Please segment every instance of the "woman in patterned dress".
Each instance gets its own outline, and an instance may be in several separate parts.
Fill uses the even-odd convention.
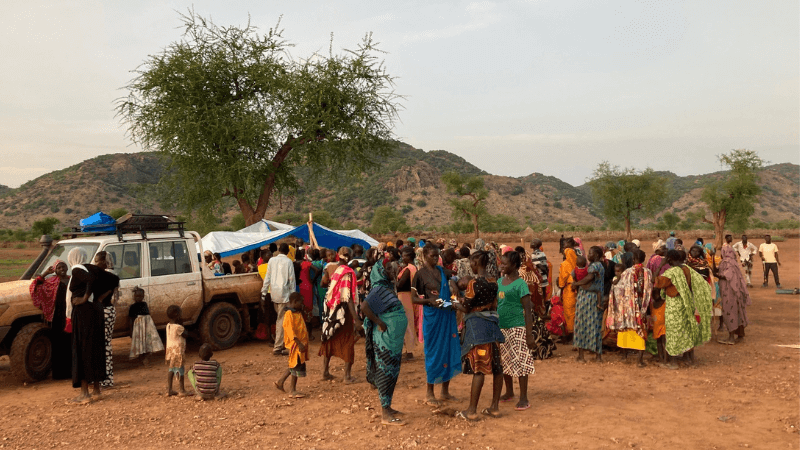
[[[498,282],[498,303],[499,325],[506,341],[500,344],[500,351],[506,389],[506,393],[501,396],[501,401],[509,401],[514,398],[513,385],[513,377],[518,377],[520,390],[520,398],[514,410],[521,411],[530,408],[530,403],[527,396],[528,376],[535,373],[533,351],[538,346],[533,336],[531,292],[528,285],[524,279],[519,277],[519,273],[522,257],[517,251],[507,252],[501,259],[500,270],[503,276]]]
[[[575,310],[573,346],[578,349],[577,361],[585,363],[584,351],[588,350],[596,354],[596,361],[602,362],[602,323],[603,309],[601,305],[603,290],[604,268],[599,261],[602,257],[602,248],[594,246],[589,249],[589,262],[588,275],[579,281],[575,281],[572,285],[578,288],[577,298]]]

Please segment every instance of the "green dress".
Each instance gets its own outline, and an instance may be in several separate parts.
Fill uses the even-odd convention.
[[[710,287],[700,274],[689,267],[692,287],[688,285],[683,269],[679,266],[668,269],[663,275],[669,279],[678,291],[678,296],[670,297],[662,290],[662,297],[666,299],[665,315],[666,335],[666,352],[672,356],[678,356],[710,340],[711,334],[712,301]],[[698,323],[695,313],[699,315],[700,319]]]

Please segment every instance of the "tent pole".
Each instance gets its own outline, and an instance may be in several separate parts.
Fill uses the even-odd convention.
[[[311,212],[309,212],[309,219],[307,224],[309,231],[309,237],[312,248],[319,248],[317,241],[314,234],[313,227],[313,216]]]

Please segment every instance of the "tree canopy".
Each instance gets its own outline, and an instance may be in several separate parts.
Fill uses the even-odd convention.
[[[480,219],[488,214],[485,202],[489,191],[485,188],[482,176],[468,176],[452,171],[444,174],[441,178],[447,188],[447,193],[454,194],[458,197],[449,199],[449,202],[453,209],[453,218],[457,220],[462,219],[472,220],[475,237],[479,238],[479,223]]]
[[[608,161],[602,161],[595,170],[589,182],[593,199],[599,206],[608,223],[614,223],[624,220],[627,241],[631,239],[631,218],[639,218],[651,215],[658,211],[666,202],[667,198],[666,179],[659,176],[650,168],[640,171],[633,168],[621,168],[617,166],[612,166]]]
[[[403,214],[389,206],[381,206],[376,208],[372,217],[370,229],[370,232],[377,234],[384,234],[392,232],[408,232],[410,229]]]
[[[235,199],[248,225],[263,218],[274,191],[290,193],[300,184],[294,169],[304,166],[315,176],[339,177],[359,174],[375,164],[376,159],[389,153],[401,97],[394,92],[394,78],[388,74],[372,36],[368,33],[356,49],[334,54],[331,47],[327,56],[317,53],[301,59],[292,57],[279,23],[262,35],[248,20],[247,26],[219,26],[191,11],[181,16],[184,33],[181,39],[168,45],[162,52],[148,57],[125,88],[129,93],[117,103],[117,112],[133,141],[144,149],[159,151],[168,161],[168,177],[161,181],[168,185],[176,203],[188,211],[211,212],[227,195]]]
[[[757,197],[762,191],[758,184],[759,178],[758,174],[763,166],[764,162],[755,151],[739,149],[718,156],[720,163],[729,168],[731,172],[722,179],[714,181],[705,187],[701,198],[708,206],[712,216],[711,220],[703,218],[705,222],[712,223],[715,229],[715,242],[717,249],[721,247],[726,224],[729,224],[734,232],[741,232],[745,230],[748,224],[748,220],[755,210],[754,206]]]

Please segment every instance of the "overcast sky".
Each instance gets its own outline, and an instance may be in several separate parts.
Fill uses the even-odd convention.
[[[14,187],[43,174],[101,154],[135,151],[114,117],[113,103],[140,63],[180,37],[178,13],[188,7],[222,25],[246,24],[248,12],[253,23],[265,31],[283,14],[284,36],[297,45],[292,54],[299,57],[327,49],[331,32],[334,36],[334,49],[353,48],[369,30],[387,53],[387,70],[398,77],[396,90],[407,97],[396,132],[399,139],[424,150],[445,149],[491,173],[518,177],[534,172],[556,176],[574,185],[582,184],[603,158],[621,166],[650,167],[686,175],[720,170],[716,155],[737,148],[753,149],[769,162],[800,162],[799,27],[798,1],[625,1],[608,3],[593,1],[434,2],[294,1],[74,1],[58,1],[0,2],[0,143],[0,183]]]

